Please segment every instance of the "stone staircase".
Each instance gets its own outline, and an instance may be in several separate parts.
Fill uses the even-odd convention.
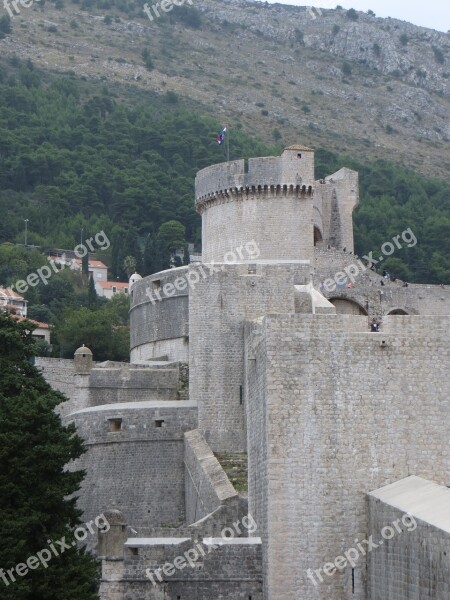
[[[228,477],[234,487],[239,494],[246,496],[248,492],[248,458],[247,453],[215,453],[215,455]]]

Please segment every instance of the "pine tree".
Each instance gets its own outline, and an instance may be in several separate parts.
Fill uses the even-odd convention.
[[[82,258],[82,274],[88,276],[89,274],[89,256],[87,252]]]
[[[158,262],[156,259],[155,241],[153,236],[150,234],[148,234],[146,239],[144,251],[143,256],[143,267],[142,276],[147,276],[157,272],[158,268]]]
[[[76,499],[72,496],[79,489],[84,473],[80,471],[67,471],[64,466],[84,453],[82,441],[76,434],[74,426],[64,427],[54,408],[66,399],[63,395],[51,389],[39,372],[29,361],[33,353],[32,326],[28,323],[18,323],[5,315],[0,315],[0,595],[3,600],[97,600],[98,566],[96,560],[74,543],[74,530],[80,523],[81,512],[76,508]],[[46,548],[51,556],[46,569],[36,557]],[[50,552],[51,542],[58,553]],[[64,546],[58,545],[64,540]]]
[[[89,277],[88,300],[88,304],[90,308],[94,308],[98,304],[98,300],[93,274]]]
[[[185,239],[185,227],[178,221],[172,220],[162,224],[160,227],[156,236],[155,244],[156,256],[158,260],[158,270],[166,269],[170,267],[172,254],[180,248],[183,248],[186,242]],[[176,266],[181,266],[181,260],[179,259],[174,261]]]
[[[183,265],[185,265],[185,266],[190,264],[190,257],[189,248],[187,243],[185,243],[184,248],[183,261]]]

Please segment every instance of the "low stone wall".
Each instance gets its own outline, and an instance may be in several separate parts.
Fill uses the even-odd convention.
[[[188,361],[189,355],[189,340],[188,335],[183,335],[183,337],[173,338],[165,340],[160,340],[153,342],[144,343],[131,349],[130,358],[131,362],[141,360],[145,361],[154,360],[164,357],[173,360]]]
[[[242,538],[226,541],[213,539],[194,541],[186,538],[172,539],[162,538],[158,540],[133,541],[129,538],[124,561],[103,561],[103,577],[100,593],[100,600],[140,600],[144,598],[148,600],[218,600],[222,599],[233,600],[262,600],[261,543],[260,538]],[[154,585],[150,576],[169,562],[172,566],[177,559],[179,565],[184,558],[184,568],[173,568],[170,575],[162,574],[162,583],[157,577],[153,576]],[[188,564],[184,557],[187,551],[192,561]]]
[[[95,406],[117,402],[134,402],[151,400],[160,401],[177,400],[177,392],[179,388],[179,368],[144,368],[140,367],[134,368],[129,365],[124,365],[123,368],[98,368],[91,371],[89,382],[90,392],[90,406]]]
[[[238,509],[239,500],[238,495],[220,464],[198,429],[185,434],[185,468],[186,520],[188,524],[194,523],[214,512],[224,504],[233,505]]]
[[[389,281],[384,279],[382,275],[367,268],[364,271],[355,255],[343,251],[333,250],[316,249],[314,265],[314,285],[324,295],[333,302],[337,299],[338,311],[342,314],[368,314],[370,318],[375,317],[383,317],[394,311],[400,311],[412,315],[446,315],[450,313],[450,287],[443,288],[437,285],[430,285],[408,284],[408,287],[403,287],[403,281]],[[345,273],[343,269],[355,267],[360,271],[354,277],[352,282],[348,279],[342,283],[340,274]],[[329,289],[321,287],[321,282],[326,282],[330,279],[335,280],[336,285],[332,287],[330,282]],[[353,287],[346,287],[350,282]]]
[[[449,508],[450,504],[450,492],[448,488],[417,477],[409,477],[369,494],[369,531],[376,546],[368,555],[368,600],[447,600],[450,596],[450,565],[449,560],[450,536]]]

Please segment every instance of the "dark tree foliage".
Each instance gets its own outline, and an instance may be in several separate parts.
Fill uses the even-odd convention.
[[[173,22],[178,22],[194,29],[200,29],[202,22],[202,16],[200,11],[196,8],[192,6],[183,5],[181,6],[174,6],[174,7],[170,14],[170,20]]]
[[[19,81],[0,84],[0,210],[4,216],[0,229],[0,241],[23,241],[24,219],[29,219],[28,243],[72,250],[78,242],[81,228],[94,234],[103,229],[113,242],[112,274],[123,279],[121,243],[131,229],[136,241],[126,240],[127,245],[144,246],[146,236],[169,220],[179,220],[186,229],[186,239],[199,242],[200,221],[193,204],[195,174],[201,168],[224,160],[224,150],[215,143],[217,133],[223,125],[180,108],[178,103],[172,105],[168,96],[164,112],[156,102],[130,109],[117,104],[103,89],[101,94],[83,97],[73,79],[57,79],[48,87],[33,85],[28,87]],[[267,148],[249,139],[237,131],[233,131],[232,158],[266,154]],[[35,76],[37,71],[30,64],[18,62],[15,70]],[[133,255],[139,261],[139,257],[127,250],[124,256]]]
[[[11,19],[9,15],[3,15],[0,19],[0,39],[3,39],[6,35],[11,33],[12,31],[11,23]]]
[[[19,324],[6,315],[0,315],[0,566],[5,573],[49,546],[49,542],[61,541],[64,536],[70,548],[49,560],[47,569],[41,566],[29,570],[27,574],[20,576],[13,573],[15,583],[6,575],[0,579],[0,597],[4,600],[97,600],[98,574],[97,560],[72,544],[74,540],[73,531],[80,522],[80,514],[73,494],[77,492],[84,475],[81,471],[65,471],[65,465],[85,452],[81,439],[76,435],[74,426],[63,427],[60,418],[53,409],[66,399],[50,387],[29,360],[34,353],[34,343],[31,337],[32,325],[23,323]]]
[[[87,276],[89,275],[89,256],[87,252],[82,258],[82,273]]]
[[[127,326],[129,305],[128,297],[124,295],[117,295],[106,303],[91,309],[84,307],[78,309],[70,308],[66,309],[58,320],[55,328],[54,339],[61,356],[68,358],[73,358],[74,350],[84,344],[92,350],[95,360],[126,360],[129,356],[129,330]]]
[[[89,277],[88,292],[88,304],[90,308],[94,308],[97,304],[97,298],[98,300],[97,293],[95,287],[94,277],[92,275]]]

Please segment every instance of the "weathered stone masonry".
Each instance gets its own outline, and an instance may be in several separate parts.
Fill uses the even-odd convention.
[[[358,174],[346,168],[315,182],[313,150],[296,144],[280,155],[214,165],[197,173],[195,201],[203,226],[203,263],[157,273],[144,279],[134,275],[130,284],[131,364],[94,363],[87,348],[78,349],[74,362],[40,358],[39,364],[48,380],[71,399],[59,408],[65,422],[75,422],[89,452],[73,466],[87,468],[79,502],[88,520],[103,512],[111,519],[112,529],[98,540],[102,564],[101,600],[392,600],[448,600],[450,588],[448,482],[449,466],[449,290],[435,286],[380,284],[380,276],[365,268],[348,287],[345,281],[329,293],[319,284],[354,264],[352,213],[359,200]],[[393,539],[374,552],[325,576],[324,567],[399,516],[404,509],[417,517],[418,529]],[[248,452],[248,497],[234,489],[214,452],[239,453]],[[256,530],[240,530],[233,539],[222,540],[223,529],[241,524],[251,514]],[[198,552],[188,567],[170,569],[170,565],[196,546]],[[370,333],[368,323],[374,317],[382,318],[380,333]],[[163,568],[163,575],[154,586],[147,572],[153,573]],[[319,573],[314,584],[308,569]]]

